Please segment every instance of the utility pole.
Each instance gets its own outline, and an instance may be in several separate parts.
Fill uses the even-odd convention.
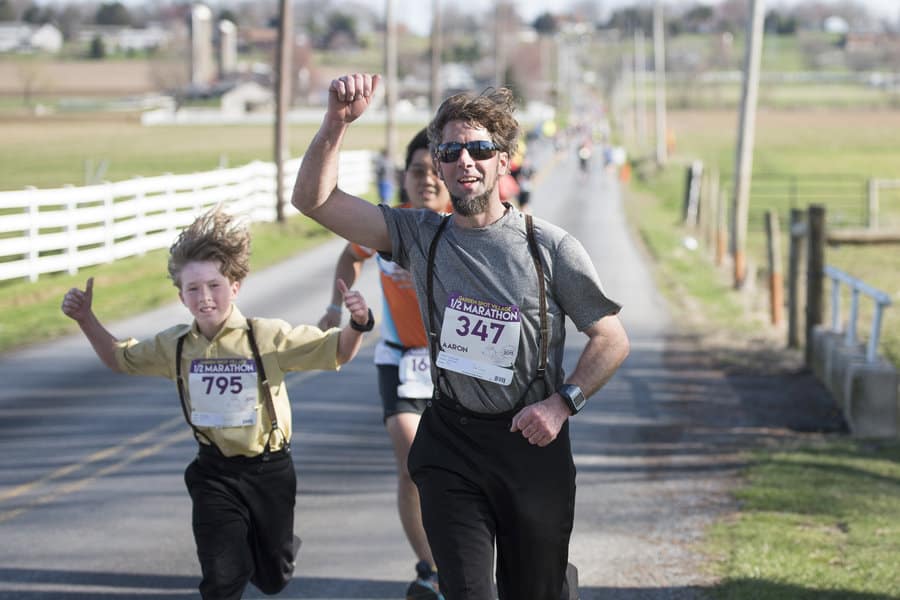
[[[497,0],[495,4],[495,24],[494,39],[495,61],[494,65],[495,69],[495,87],[499,88],[503,86],[505,82],[505,75],[506,61],[504,44],[505,40],[505,33],[504,29],[505,25],[506,6],[503,0]]]
[[[275,139],[274,155],[275,153],[276,177],[275,187],[276,195],[276,222],[284,222],[285,193],[284,184],[284,162],[289,156],[289,147],[287,136],[286,117],[291,100],[292,76],[293,22],[292,0],[279,0],[278,50],[276,54],[275,83],[276,90]]]
[[[443,44],[442,39],[442,22],[441,15],[440,0],[432,0],[431,55],[430,90],[430,96],[432,113],[436,112],[443,95],[440,76],[442,51]]]
[[[385,46],[386,100],[386,141],[385,146],[389,163],[392,167],[397,164],[396,108],[398,96],[398,67],[397,44],[397,32],[395,14],[395,0],[385,0],[386,34]]]
[[[746,237],[748,221],[749,199],[755,131],[755,123],[758,93],[763,36],[765,8],[765,0],[751,0],[751,11],[748,25],[740,119],[734,173],[732,224],[733,284],[736,289],[743,287],[746,276]]]
[[[656,160],[658,167],[663,168],[668,160],[667,132],[666,85],[664,13],[662,0],[657,0],[654,8],[653,23],[654,51],[655,86],[656,122]]]
[[[569,81],[568,69],[569,61],[569,54],[565,34],[559,32],[555,35],[556,45],[556,107],[557,123],[565,113],[571,108],[569,102],[571,95],[571,90],[568,89]]]
[[[635,115],[634,104],[633,59],[631,55],[627,53],[623,53],[621,58],[622,64],[622,86],[624,99],[621,104],[623,113],[621,117],[623,139],[627,147],[635,144]]]
[[[643,154],[647,144],[646,101],[646,64],[645,41],[644,33],[639,24],[634,33],[634,44],[635,48],[634,65],[635,74],[634,78],[635,86],[635,90],[637,142],[637,146],[639,153]]]

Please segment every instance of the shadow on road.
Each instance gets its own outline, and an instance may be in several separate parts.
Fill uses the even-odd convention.
[[[0,599],[15,599],[34,600],[41,599],[74,600],[132,598],[147,600],[184,600],[197,598],[196,585],[198,580],[194,577],[112,573],[92,571],[77,572],[47,569],[43,570],[0,569]],[[712,589],[705,589],[693,586],[652,588],[646,587],[625,588],[600,586],[584,587],[580,590],[581,600],[613,599],[618,600],[676,600],[680,598],[711,597],[725,597],[730,591],[740,589],[743,597],[766,598],[791,598],[797,600],[885,600],[899,597],[839,590],[818,590],[780,583],[757,580],[737,580]],[[406,582],[331,578],[300,578],[294,579],[287,589],[277,596],[283,600],[400,600]],[[253,588],[248,588],[246,598],[261,598],[266,597]]]

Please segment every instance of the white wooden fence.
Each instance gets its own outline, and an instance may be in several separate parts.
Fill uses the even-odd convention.
[[[275,163],[253,162],[240,167],[192,174],[151,177],[87,186],[0,192],[0,281],[27,277],[33,282],[42,274],[58,272],[77,273],[79,268],[100,264],[170,246],[180,230],[202,212],[220,203],[231,214],[246,216],[253,221],[274,221],[276,217],[275,196]],[[373,181],[372,154],[369,150],[340,153],[340,187],[353,194],[367,193]],[[289,194],[302,158],[285,162],[285,188]],[[289,204],[285,209],[289,215],[293,209]]]

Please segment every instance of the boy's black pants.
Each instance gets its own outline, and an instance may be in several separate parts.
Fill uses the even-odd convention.
[[[296,492],[296,476],[290,453],[282,451],[270,454],[268,462],[259,458],[224,458],[211,449],[201,447],[201,451],[185,472],[185,481],[193,502],[192,525],[203,577],[199,587],[202,598],[212,600],[240,600],[248,581],[267,594],[276,594],[287,585],[293,573],[294,551],[293,523]]]
[[[520,432],[509,432],[513,412],[500,415],[478,415],[445,399],[432,401],[424,413],[408,459],[409,471],[419,490],[424,525],[439,572],[441,591],[447,600],[493,600],[492,574],[494,539],[497,547],[497,591],[501,600],[546,600],[560,598],[566,576],[568,545],[574,519],[575,471],[566,422],[555,441],[543,448],[529,444]]]

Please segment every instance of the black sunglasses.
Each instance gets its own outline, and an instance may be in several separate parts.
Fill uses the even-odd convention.
[[[495,146],[493,142],[488,140],[478,140],[464,143],[456,142],[443,143],[438,145],[436,155],[439,160],[444,163],[450,163],[458,160],[464,148],[472,159],[477,160],[486,160],[492,158],[499,149]]]

